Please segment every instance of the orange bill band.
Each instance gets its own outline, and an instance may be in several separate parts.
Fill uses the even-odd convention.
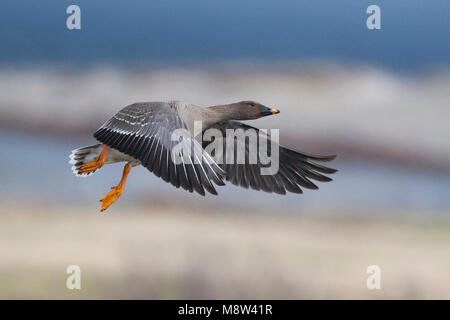
[[[272,114],[276,114],[280,113],[280,111],[276,109],[272,108],[271,107],[270,111]]]

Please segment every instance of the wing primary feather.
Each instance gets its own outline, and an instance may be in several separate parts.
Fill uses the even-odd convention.
[[[309,189],[318,189],[318,187],[303,175],[303,173],[298,169],[300,168],[295,168],[291,166],[288,166],[289,170],[297,183],[302,186]]]

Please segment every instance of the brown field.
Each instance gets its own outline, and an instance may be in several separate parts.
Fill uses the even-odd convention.
[[[236,298],[312,299],[319,298],[366,299],[403,298],[450,299],[450,223],[417,221],[409,222],[353,218],[343,215],[338,218],[302,216],[295,215],[204,210],[187,211],[180,208],[151,207],[130,209],[119,203],[106,215],[99,214],[96,206],[68,207],[41,204],[37,205],[13,203],[2,201],[0,216],[0,298],[48,299],[161,298],[221,299]],[[73,264],[80,265],[82,273],[82,290],[66,290],[66,267]],[[381,290],[367,290],[366,285],[366,267],[373,264],[381,266]]]

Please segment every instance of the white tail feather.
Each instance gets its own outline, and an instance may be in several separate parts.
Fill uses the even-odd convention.
[[[96,171],[81,173],[80,168],[83,164],[94,161],[100,154],[102,149],[102,145],[100,144],[93,145],[84,147],[73,150],[69,156],[69,164],[73,164],[71,168],[73,173],[77,176],[82,177],[86,177],[90,175]]]

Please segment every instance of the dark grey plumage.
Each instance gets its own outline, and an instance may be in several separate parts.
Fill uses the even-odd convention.
[[[175,164],[170,157],[177,143],[170,138],[175,129],[185,129],[188,133],[188,128],[171,104],[160,102],[153,103],[139,103],[130,105],[121,110],[94,133],[94,137],[102,143],[139,160],[143,166],[165,181],[170,183],[177,188],[181,187],[186,190],[204,195],[206,190],[213,194],[217,194],[212,182],[224,186],[223,178],[224,172],[206,152],[199,152],[203,159],[194,159],[195,153],[193,152],[188,163]],[[203,147],[193,138],[187,134],[182,138],[197,151]]]
[[[213,184],[224,185],[224,179],[238,186],[273,193],[283,194],[287,192],[302,193],[302,188],[319,189],[312,180],[324,182],[333,180],[323,174],[334,174],[337,170],[316,163],[334,160],[335,156],[318,156],[295,151],[279,145],[279,171],[273,175],[261,175],[260,170],[264,165],[259,162],[255,164],[217,164],[211,155],[204,151],[207,141],[201,145],[194,137],[194,120],[202,121],[203,129],[214,128],[220,130],[225,137],[226,129],[260,130],[235,120],[245,120],[254,119],[279,112],[252,101],[243,101],[235,104],[215,106],[203,108],[189,104],[174,101],[172,102],[157,102],[135,103],[122,109],[95,132],[94,137],[100,142],[121,153],[108,155],[107,163],[126,161],[137,164],[141,164],[157,176],[177,187],[204,195],[206,190],[213,194],[218,194]],[[179,142],[187,144],[194,150],[188,161],[176,165],[171,159],[171,154]],[[236,139],[237,144],[245,147],[246,158],[257,156],[250,154],[249,141]],[[180,128],[187,133],[178,141],[171,141],[172,132]],[[195,155],[200,155],[201,159],[195,159]],[[84,158],[77,162],[84,162]]]
[[[333,174],[338,170],[319,165],[317,161],[325,162],[333,160],[337,156],[321,156],[308,154],[295,151],[279,145],[279,171],[274,175],[261,175],[261,168],[266,166],[254,155],[249,154],[249,139],[236,139],[236,148],[244,147],[246,160],[245,164],[237,164],[237,152],[234,153],[234,164],[223,164],[219,165],[226,171],[226,180],[237,186],[259,190],[271,193],[286,194],[286,191],[296,193],[303,193],[302,188],[313,189],[319,189],[310,179],[325,182],[332,181],[332,179],[322,174]],[[227,129],[240,130],[256,130],[259,134],[259,129],[250,126],[238,121],[229,120],[211,126],[221,131],[224,138]],[[257,159],[256,164],[249,164],[249,157]],[[269,154],[271,153],[270,144],[268,142],[267,149]],[[208,142],[204,142],[203,147],[207,146]],[[225,140],[223,140],[224,148],[225,153]]]

